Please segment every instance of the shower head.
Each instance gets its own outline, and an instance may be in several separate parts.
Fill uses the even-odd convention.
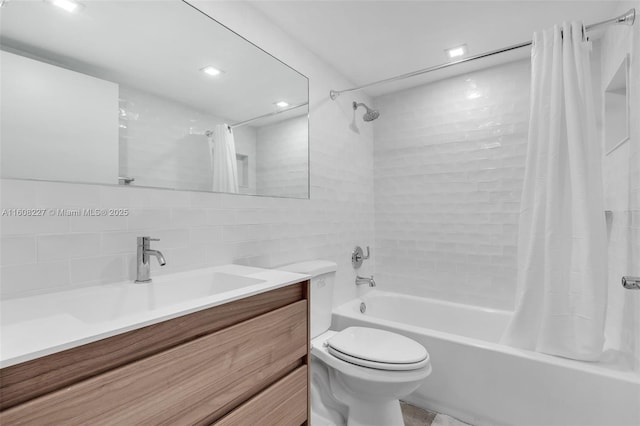
[[[366,110],[365,114],[363,116],[363,120],[367,122],[373,121],[373,120],[377,119],[380,115],[379,111],[369,108],[366,104],[362,103],[356,103],[354,100],[353,105],[353,109],[355,110],[360,106],[364,106]]]

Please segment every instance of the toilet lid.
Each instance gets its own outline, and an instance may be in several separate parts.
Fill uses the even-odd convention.
[[[428,363],[428,354],[425,348],[417,342],[404,336],[383,330],[363,327],[349,327],[330,338],[327,342],[330,353],[335,356],[349,362],[368,367],[384,369],[400,370],[417,369]]]

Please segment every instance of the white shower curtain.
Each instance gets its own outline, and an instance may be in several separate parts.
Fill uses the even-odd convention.
[[[212,135],[208,138],[211,160],[212,174],[212,190],[217,192],[238,193],[238,182],[236,153],[234,137],[231,129],[225,124],[221,125],[216,125]]]
[[[516,308],[514,316],[503,337],[503,343],[518,347],[580,360],[597,360],[602,353],[607,291],[607,256],[600,146],[596,131],[590,68],[590,42],[584,41],[583,24],[573,22],[535,33],[532,51],[532,68],[531,105],[527,159],[519,222]]]

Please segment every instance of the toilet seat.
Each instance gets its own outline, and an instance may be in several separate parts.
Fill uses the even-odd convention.
[[[424,366],[429,362],[427,350],[415,341],[399,334],[383,330],[366,327],[348,327],[327,340],[329,353],[338,358],[357,365],[384,370],[415,370]]]
[[[327,340],[339,333],[333,330],[329,330],[313,339],[311,343],[311,353],[313,357],[323,362],[328,366],[337,370],[346,375],[364,380],[378,382],[395,383],[404,382],[418,378],[426,378],[431,372],[431,366],[429,362],[423,367],[413,370],[389,370],[365,367],[341,359],[329,353]]]
[[[407,364],[397,363],[383,363],[355,357],[340,352],[329,346],[328,349],[329,353],[339,359],[359,366],[381,370],[396,371],[401,371],[416,370],[425,366],[429,363],[429,359],[427,358],[420,362]]]

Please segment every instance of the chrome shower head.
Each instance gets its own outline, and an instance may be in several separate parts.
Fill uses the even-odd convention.
[[[378,118],[380,115],[379,111],[375,110],[368,110],[363,116],[363,120],[367,122],[372,121]]]
[[[363,116],[363,120],[367,122],[373,121],[373,120],[377,119],[380,115],[379,111],[369,108],[366,104],[362,103],[356,103],[354,100],[353,105],[353,109],[355,110],[360,106],[364,106],[366,110],[365,114]]]

